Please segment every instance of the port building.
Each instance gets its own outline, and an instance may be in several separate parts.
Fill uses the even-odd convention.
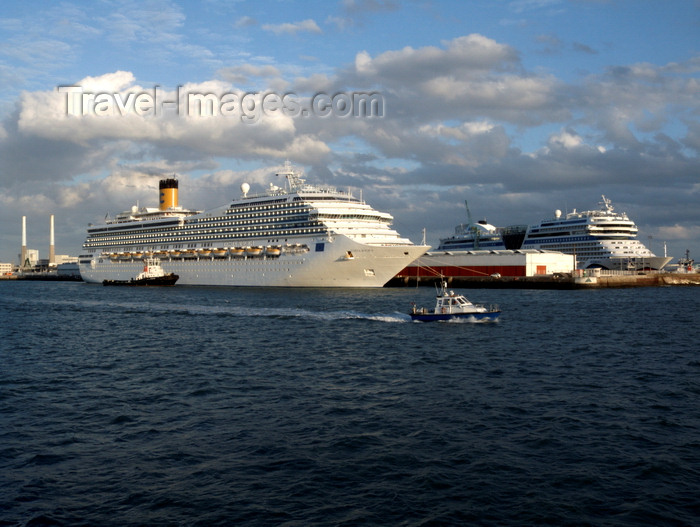
[[[399,279],[404,278],[413,280],[429,279],[439,277],[455,278],[470,277],[526,277],[543,276],[559,274],[573,274],[575,267],[575,256],[558,252],[539,250],[476,250],[474,251],[429,251],[417,259],[395,276]]]

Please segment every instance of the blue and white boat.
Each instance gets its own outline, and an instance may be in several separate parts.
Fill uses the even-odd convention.
[[[412,320],[425,322],[432,321],[445,321],[460,320],[474,322],[480,321],[489,322],[496,321],[501,313],[497,306],[485,306],[473,303],[463,296],[447,290],[447,282],[443,280],[436,296],[436,304],[434,310],[429,310],[425,308],[418,308],[414,304],[409,314]]]

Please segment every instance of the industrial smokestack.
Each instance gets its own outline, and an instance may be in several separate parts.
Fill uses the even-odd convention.
[[[20,257],[20,267],[24,267],[27,257],[27,251],[26,228],[26,216],[22,216],[22,243]]]
[[[51,266],[55,265],[55,251],[54,228],[54,217],[53,213],[50,217],[50,234],[49,257],[49,265]]]

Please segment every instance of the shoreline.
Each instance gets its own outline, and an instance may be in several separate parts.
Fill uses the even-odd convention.
[[[449,286],[467,288],[518,289],[554,289],[558,290],[577,289],[620,288],[666,286],[695,286],[700,285],[700,273],[642,273],[644,274],[601,276],[583,276],[579,277],[555,275],[524,277],[444,277]],[[441,278],[435,277],[394,277],[384,287],[405,287],[432,286]]]
[[[0,280],[15,281],[23,281],[27,280],[32,281],[82,281],[82,278],[78,275],[59,275],[55,273],[28,273],[24,274],[20,274],[4,275],[0,276]]]
[[[574,277],[560,274],[552,275],[525,277],[493,277],[489,276],[479,277],[448,276],[444,278],[450,287],[504,289],[552,289],[556,290],[579,289],[616,288],[675,286],[700,286],[700,273],[644,273],[632,275],[590,276]],[[58,275],[54,273],[29,273],[25,274],[1,275],[0,280],[15,281],[82,281],[81,276],[69,275]],[[383,286],[389,288],[403,287],[432,286],[441,279],[437,277],[394,277]]]

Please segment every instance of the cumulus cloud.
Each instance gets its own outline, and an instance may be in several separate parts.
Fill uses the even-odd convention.
[[[413,71],[415,79],[420,80],[447,75],[454,75],[462,77],[472,77],[480,72],[496,69],[512,67],[518,60],[517,54],[513,48],[478,34],[472,34],[443,42],[444,48],[429,46],[416,49],[408,46],[396,51],[387,51],[372,59],[367,52],[359,53],[355,63],[358,74],[376,76],[383,79],[404,79],[409,71]]]
[[[679,240],[694,240],[700,238],[700,226],[696,225],[684,225],[677,223],[670,226],[663,226],[658,229],[658,234],[662,239]]]
[[[305,32],[319,34],[323,32],[313,19],[307,19],[305,20],[293,23],[271,24],[264,24],[261,26],[263,30],[271,32],[277,35],[287,34],[291,35],[295,35],[301,32]]]
[[[273,79],[281,77],[281,70],[275,66],[267,65],[242,64],[240,65],[227,67],[219,69],[216,74],[220,79],[237,85],[249,83],[252,78],[265,79]]]
[[[116,72],[98,77],[88,77],[70,86],[50,91],[29,92],[23,93],[17,126],[20,132],[26,135],[63,142],[67,141],[86,146],[94,142],[120,140],[143,141],[153,145],[168,145],[181,143],[190,149],[213,155],[247,156],[266,151],[269,146],[284,151],[296,141],[294,120],[280,111],[263,113],[261,96],[251,95],[226,82],[214,80],[201,83],[187,83],[170,92],[138,85],[130,72]],[[139,106],[140,96],[144,104]]]
[[[364,82],[382,86],[391,98],[391,107],[400,115],[415,115],[417,110],[434,119],[460,118],[470,120],[486,116],[520,125],[527,125],[567,118],[569,114],[560,82],[551,76],[534,74],[523,70],[518,54],[513,48],[478,34],[472,34],[444,42],[442,47],[429,46],[415,49],[410,47],[383,53],[373,58],[366,51],[356,54],[354,66],[355,83]]]
[[[234,24],[234,27],[239,28],[250,27],[255,26],[258,24],[257,20],[249,16],[243,16],[238,18]]]

